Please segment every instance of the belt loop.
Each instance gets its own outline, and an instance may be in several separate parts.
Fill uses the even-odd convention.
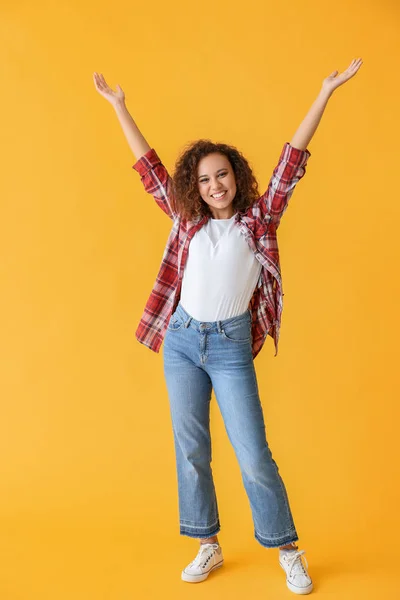
[[[184,327],[187,328],[188,328],[192,319],[192,317],[188,317],[190,318],[184,323]]]
[[[222,326],[221,327],[221,322],[219,319],[217,322],[218,330],[218,332],[219,334],[223,333]]]

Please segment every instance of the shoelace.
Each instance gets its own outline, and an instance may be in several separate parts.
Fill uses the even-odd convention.
[[[300,551],[293,551],[287,554],[286,559],[289,566],[289,576],[295,575],[297,574],[304,575],[308,577],[308,575],[301,560],[301,555],[305,554],[305,549]],[[306,557],[304,556],[305,563],[308,569],[308,563]]]
[[[206,552],[208,553],[211,549],[211,548],[216,549],[220,546],[216,543],[211,543],[213,544],[201,544],[201,546],[195,559],[191,562],[189,566],[201,566],[201,562],[203,561],[203,557]]]

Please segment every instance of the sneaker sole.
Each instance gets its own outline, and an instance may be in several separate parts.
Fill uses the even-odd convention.
[[[199,575],[192,575],[188,574],[184,571],[182,571],[181,578],[184,581],[192,583],[196,583],[204,581],[212,571],[223,566],[224,560],[222,560],[217,564],[213,566],[210,570],[203,574]]]
[[[287,586],[289,590],[299,595],[305,595],[310,593],[313,589],[313,583],[309,584],[307,587],[303,588],[297,587],[292,584],[286,579]],[[286,571],[285,569],[280,562],[279,563],[281,567],[285,572],[286,575]]]

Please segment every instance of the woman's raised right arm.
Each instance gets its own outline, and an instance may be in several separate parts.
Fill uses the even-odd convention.
[[[142,182],[146,191],[151,194],[159,206],[171,219],[175,219],[177,215],[175,212],[173,198],[173,184],[167,170],[161,161],[154,148],[151,148],[141,133],[125,105],[125,94],[119,85],[117,85],[117,90],[113,91],[107,84],[104,79],[103,75],[95,72],[93,75],[95,86],[98,92],[111,103],[115,110],[129,145],[136,159],[136,163],[132,167],[139,173]]]
[[[94,83],[97,90],[103,97],[109,101],[114,108],[126,138],[129,145],[137,161],[147,152],[151,149],[149,145],[135,123],[126,106],[125,101],[125,94],[119,85],[117,85],[117,91],[114,91],[108,86],[102,74],[94,73],[93,75]]]

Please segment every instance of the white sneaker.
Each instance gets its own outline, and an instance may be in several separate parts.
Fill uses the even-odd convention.
[[[304,550],[298,551],[300,550],[279,550],[279,563],[286,573],[287,577],[286,581],[288,589],[297,594],[307,594],[311,592],[313,588],[313,583],[302,562],[301,557],[305,552]],[[307,559],[304,557],[307,567],[308,565]]]
[[[222,549],[218,543],[206,543],[201,545],[196,558],[182,571],[181,578],[187,582],[200,582],[206,579],[211,571],[222,566],[224,561],[222,553]]]

